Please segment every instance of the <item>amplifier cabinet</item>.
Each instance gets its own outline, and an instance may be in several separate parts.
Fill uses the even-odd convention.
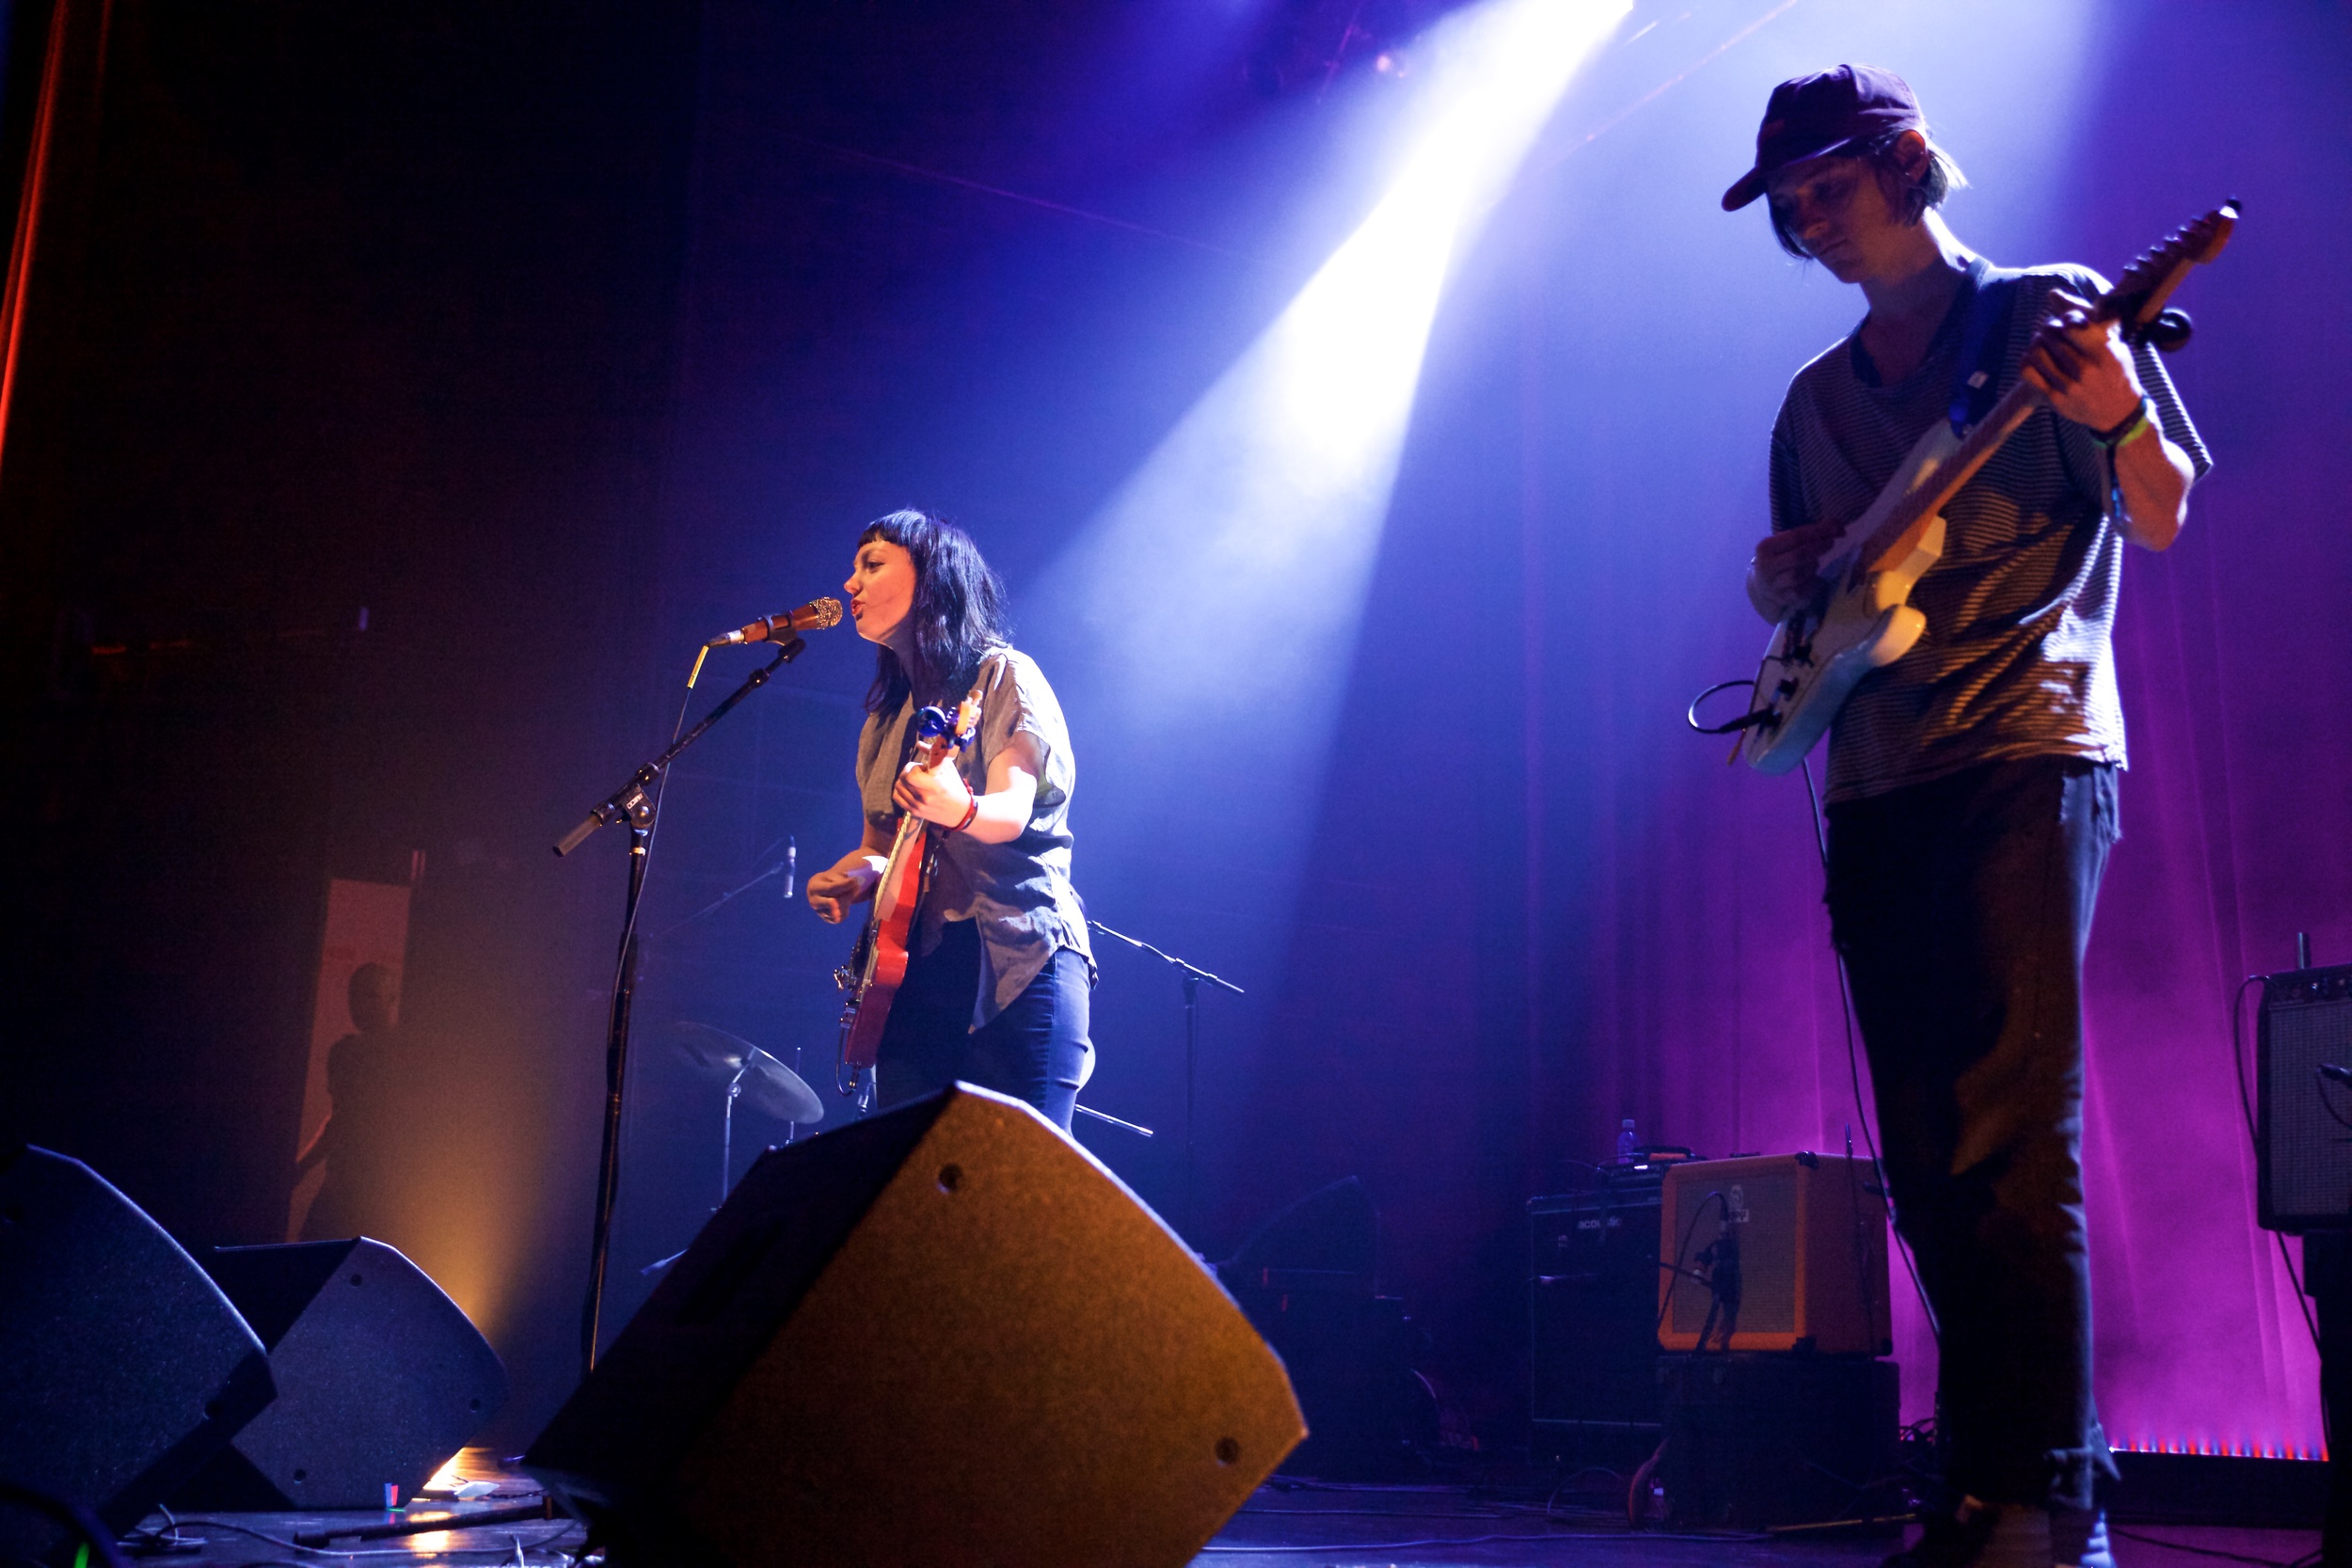
[[[1534,1198],[1528,1204],[1529,1251],[1531,1413],[1540,1440],[1570,1442],[1614,1436],[1646,1450],[1655,1446],[1660,1418],[1655,1376],[1660,1179],[1655,1170],[1630,1170],[1588,1192]]]
[[[1652,1310],[1662,1314],[1658,1339],[1666,1350],[1809,1351],[1826,1354],[1891,1354],[1885,1204],[1869,1161],[1801,1153],[1684,1164],[1668,1170],[1661,1191],[1661,1257],[1677,1270],[1661,1269]]]
[[[2265,1228],[2292,1232],[2352,1227],[2352,1085],[2322,1077],[2322,1066],[2352,1067],[2352,965],[2297,971],[2264,976],[2257,1038],[2259,1223]]]
[[[1681,1528],[1756,1528],[1852,1518],[1880,1512],[1898,1496],[1899,1373],[1895,1362],[1856,1357],[1711,1354],[1658,1357],[1666,1435],[1660,1471],[1671,1521]]]

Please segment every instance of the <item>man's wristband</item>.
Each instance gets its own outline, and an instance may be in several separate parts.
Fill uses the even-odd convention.
[[[961,832],[968,828],[977,817],[979,810],[978,797],[976,793],[970,797],[970,802],[963,817],[946,831],[951,833]]]
[[[2093,439],[2111,451],[2120,448],[2153,427],[2153,407],[2150,399],[2143,393],[2132,415],[2110,430],[2091,433]]]

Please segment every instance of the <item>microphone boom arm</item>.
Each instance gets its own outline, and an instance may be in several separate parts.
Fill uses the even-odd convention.
[[[773,659],[754,672],[736,690],[718,704],[659,756],[638,768],[623,784],[587,814],[580,823],[552,847],[558,857],[566,856],[599,829],[626,820],[651,819],[651,801],[644,791],[657,781],[669,764],[745,697],[767,682],[779,667],[793,660],[806,648],[805,641],[796,635],[777,648]]]

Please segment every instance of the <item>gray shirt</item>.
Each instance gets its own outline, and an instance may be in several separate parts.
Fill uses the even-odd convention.
[[[1831,800],[1855,800],[1941,777],[1979,763],[2056,753],[2122,765],[2126,749],[2110,639],[2122,567],[2123,537],[2110,508],[2110,459],[2087,430],[2041,407],[1943,510],[1949,529],[1944,554],[1910,595],[1928,621],[1924,636],[1904,657],[1863,679],[1838,715],[1831,736],[1827,794]],[[1855,336],[1840,342],[1797,373],[1772,433],[1772,499],[1775,530],[1824,519],[1847,520],[1864,512],[1919,436],[1947,412],[1974,286],[2002,281],[2015,284],[1995,392],[2010,386],[2057,288],[2091,299],[2106,285],[2089,269],[2061,265],[2009,273],[1977,263],[1924,361],[1900,382],[1883,384]],[[2163,434],[2186,453],[2201,477],[2211,463],[2153,348],[2133,351],[2139,379],[2155,404]]]
[[[976,794],[985,791],[990,765],[1015,734],[1028,734],[1041,759],[1038,786],[1028,823],[1019,837],[1000,845],[934,829],[930,837],[939,849],[936,876],[924,894],[913,949],[918,955],[935,950],[946,922],[970,919],[978,923],[982,972],[971,1027],[983,1027],[1021,994],[1060,947],[1073,948],[1093,967],[1084,910],[1070,881],[1072,838],[1067,822],[1075,768],[1064,719],[1055,693],[1033,659],[1010,648],[999,648],[983,658],[976,682],[983,693],[978,728],[958,768]],[[890,799],[893,785],[911,751],[908,729],[915,705],[911,696],[895,713],[869,715],[860,734],[856,771],[867,823],[894,834],[900,814]]]

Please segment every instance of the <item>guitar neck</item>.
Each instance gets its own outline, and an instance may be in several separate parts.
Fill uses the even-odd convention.
[[[918,853],[926,827],[925,821],[910,811],[901,816],[896,841],[884,873],[884,885],[896,886],[900,872],[910,856]]]
[[[1966,436],[1951,457],[1899,505],[1858,553],[1867,574],[1883,570],[1910,554],[1935,516],[2045,400],[2036,388],[2020,379]],[[2231,203],[2194,226],[2207,235],[2193,248],[2186,235],[2177,235],[2154,256],[2134,264],[2123,280],[2093,301],[2090,313],[2093,321],[2124,320],[2135,330],[2153,320],[2181,280],[2198,261],[2210,261],[2235,223],[2235,205]]]
[[[1867,572],[1877,572],[1911,553],[1932,520],[2042,402],[2040,392],[2022,380],[2011,387],[1963,440],[1956,451],[1917,488],[1909,493],[1861,552]]]

